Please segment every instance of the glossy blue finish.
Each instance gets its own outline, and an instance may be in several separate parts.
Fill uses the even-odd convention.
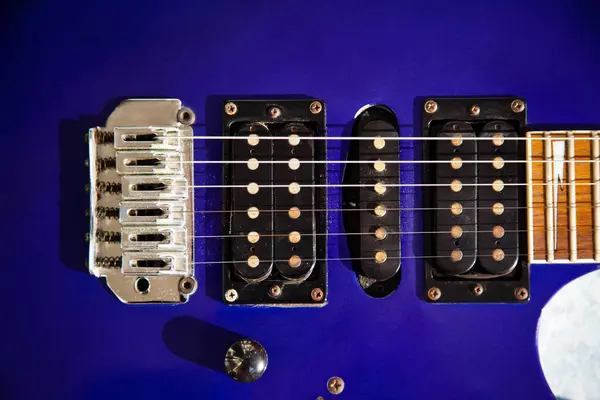
[[[600,123],[600,81],[597,74],[600,56],[596,29],[600,8],[594,1],[528,2],[524,1],[284,2],[231,0],[219,2],[108,1],[67,1],[46,3],[31,1],[5,9],[0,38],[3,56],[2,99],[3,184],[0,197],[2,204],[2,328],[0,332],[0,399],[192,398],[197,399],[313,399],[321,395],[327,398],[326,380],[335,375],[345,378],[346,389],[340,398],[402,399],[552,399],[539,366],[536,348],[536,325],[542,306],[559,287],[596,266],[532,266],[532,301],[526,305],[430,305],[421,300],[417,279],[423,265],[405,260],[400,288],[390,297],[376,301],[361,293],[353,273],[339,262],[330,262],[329,305],[323,309],[257,309],[228,307],[207,295],[204,266],[197,271],[201,289],[183,306],[126,306],[110,296],[95,279],[82,271],[86,254],[84,239],[85,178],[83,137],[87,127],[102,123],[102,110],[119,97],[175,96],[197,111],[199,122],[204,123],[207,96],[227,94],[304,94],[326,99],[330,135],[340,135],[358,108],[367,103],[385,103],[396,111],[404,136],[412,135],[413,101],[416,96],[518,94],[528,100],[529,123]],[[269,369],[258,382],[248,385],[236,383],[218,370],[224,354],[219,346],[242,335],[262,342],[269,354]],[[331,237],[329,247],[331,258],[348,254],[343,238]],[[421,237],[404,237],[403,254],[420,254]],[[417,231],[421,223],[418,215],[404,214],[403,229]],[[214,242],[198,249],[198,258],[219,257]],[[196,176],[199,182],[217,182],[219,173],[212,169]],[[414,191],[405,191],[401,203],[406,206],[421,204]],[[409,142],[404,146],[402,158],[420,157]],[[339,214],[331,213],[330,231],[341,231]],[[330,143],[330,160],[340,157],[340,143]],[[420,179],[408,166],[402,176],[407,183]],[[339,190],[330,189],[330,207],[339,206]],[[339,168],[331,168],[330,182],[340,182]],[[207,285],[221,290],[218,278]],[[199,220],[198,229],[213,225]],[[199,147],[196,157],[207,153]]]

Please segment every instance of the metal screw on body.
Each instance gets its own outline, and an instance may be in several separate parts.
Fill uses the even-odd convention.
[[[345,387],[345,383],[343,379],[338,377],[333,377],[328,380],[327,386],[328,390],[331,394],[332,394],[336,395],[341,393],[344,389]]]
[[[225,111],[227,115],[234,115],[237,113],[238,109],[236,104],[232,102],[230,102],[225,104]]]
[[[268,111],[268,115],[272,118],[278,118],[280,115],[281,117],[281,109],[277,107],[270,107]]]
[[[483,293],[484,289],[482,285],[481,284],[477,284],[473,287],[472,291],[474,295],[479,296]]]
[[[311,113],[316,114],[317,114],[321,112],[323,108],[321,103],[319,101],[315,101],[310,104],[310,109]]]
[[[437,110],[438,106],[436,102],[432,100],[430,100],[425,103],[424,108],[427,113],[435,113]]]
[[[527,289],[523,287],[518,287],[520,288],[515,289],[514,294],[516,299],[521,301],[526,300],[529,296],[528,290]]]
[[[269,295],[273,297],[278,297],[280,296],[282,292],[281,287],[277,285],[274,285],[269,287]]]
[[[323,294],[324,296],[322,289],[318,288],[316,288],[312,290],[311,294],[311,298],[315,301],[321,301],[323,298]]]
[[[433,301],[434,301],[438,300],[441,296],[441,291],[440,289],[436,287],[433,287],[428,290],[428,298]]]
[[[184,107],[179,110],[177,114],[177,118],[179,122],[185,125],[190,125],[194,123],[196,118],[195,114],[190,108]]]
[[[514,100],[511,104],[511,108],[513,112],[518,113],[523,112],[525,108],[525,104],[522,100],[516,99],[518,100]]]
[[[196,291],[197,287],[196,280],[191,277],[185,277],[180,280],[179,285],[179,289],[180,293],[188,295],[192,294]]]
[[[236,290],[234,289],[230,289],[226,291],[225,295],[225,299],[229,302],[235,302],[238,298],[238,294]]]
[[[470,113],[472,116],[476,116],[480,114],[480,107],[477,105],[473,105],[470,109]]]

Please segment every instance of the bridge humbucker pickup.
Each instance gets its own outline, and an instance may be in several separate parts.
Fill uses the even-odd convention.
[[[425,300],[437,303],[504,303],[529,301],[529,266],[520,253],[527,247],[525,223],[526,196],[525,185],[525,147],[516,139],[524,136],[526,125],[525,101],[517,98],[430,98],[420,104],[424,141],[423,150],[424,160],[423,169],[426,231],[435,236],[435,240],[424,240],[425,285]]]
[[[364,137],[376,139],[355,140],[351,141],[344,173],[343,208],[344,226],[354,269],[365,292],[376,297],[382,297],[394,291],[400,280],[401,253],[400,198],[400,181],[399,158],[400,148],[398,124],[395,116],[391,110],[385,106],[377,105],[365,109],[355,119],[352,134],[356,138]],[[378,288],[374,293],[372,287]]]
[[[90,128],[88,139],[89,148],[90,192],[89,272],[97,277],[106,279],[107,286],[123,303],[185,303],[198,287],[194,275],[194,216],[193,131],[190,125],[194,119],[194,113],[175,99],[130,99],[122,102],[109,116],[104,127]]]
[[[224,210],[232,210],[224,216],[223,221],[227,235],[223,249],[223,300],[228,304],[295,307],[326,305],[327,296],[327,236],[327,224],[326,169],[324,164],[311,162],[315,160],[326,160],[326,141],[306,139],[315,136],[325,136],[325,110],[323,101],[312,99],[294,100],[231,100],[224,103],[223,116],[223,136],[238,136],[242,139],[226,141],[224,149]],[[235,164],[226,161],[236,160]]]

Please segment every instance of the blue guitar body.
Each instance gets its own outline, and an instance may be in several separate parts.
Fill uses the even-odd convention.
[[[531,265],[531,300],[526,304],[428,304],[423,298],[423,260],[408,257],[402,261],[400,286],[391,296],[378,299],[364,294],[350,265],[334,260],[328,263],[328,304],[322,308],[270,308],[232,307],[222,303],[221,264],[200,264],[195,268],[199,289],[186,305],[123,305],[87,273],[86,218],[88,172],[83,165],[88,153],[83,138],[89,127],[101,125],[120,100],[130,97],[177,97],[196,112],[195,135],[220,135],[223,98],[311,96],[327,102],[327,136],[350,135],[355,114],[365,104],[384,104],[395,112],[402,137],[422,136],[415,119],[415,98],[424,96],[513,95],[527,99],[528,125],[599,123],[600,100],[597,68],[600,58],[596,27],[600,8],[594,1],[533,4],[521,1],[463,2],[260,2],[229,0],[225,2],[104,1],[100,2],[29,2],[6,8],[1,39],[4,61],[2,100],[4,180],[2,202],[2,307],[0,399],[307,399],[328,398],[363,399],[554,399],[541,368],[535,339],[541,309],[563,285],[597,268],[593,265]],[[243,336],[260,342],[269,354],[269,366],[263,377],[251,384],[235,382],[222,371],[226,347]],[[219,238],[196,241],[196,261],[220,261],[222,252]],[[197,235],[221,234],[221,216],[201,213],[196,216]],[[195,184],[220,184],[222,173],[220,165],[197,165]],[[196,189],[196,209],[221,209],[220,191]],[[220,141],[196,141],[195,159],[220,160]],[[402,235],[402,256],[423,255],[424,236]],[[422,212],[402,211],[401,230],[414,233],[424,229]],[[344,235],[332,235],[328,242],[328,258],[350,257]],[[401,208],[419,208],[423,203],[421,190],[401,188]],[[422,183],[421,164],[401,164],[402,183]],[[422,142],[402,141],[401,160],[422,160]],[[345,160],[348,144],[333,140],[327,144],[328,160]],[[345,389],[338,397],[327,392],[327,380],[335,375],[344,379]],[[328,216],[329,233],[344,232],[342,213],[333,211]],[[341,209],[341,189],[332,186],[328,191],[328,208]],[[331,164],[327,169],[329,183],[342,182],[343,164]]]

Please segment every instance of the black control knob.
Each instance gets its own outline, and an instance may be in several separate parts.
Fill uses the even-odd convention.
[[[248,339],[241,339],[230,346],[227,351],[225,358],[225,368],[230,377],[235,380],[246,383],[254,382],[261,377],[267,368],[268,362],[268,356],[263,346],[258,342]]]

